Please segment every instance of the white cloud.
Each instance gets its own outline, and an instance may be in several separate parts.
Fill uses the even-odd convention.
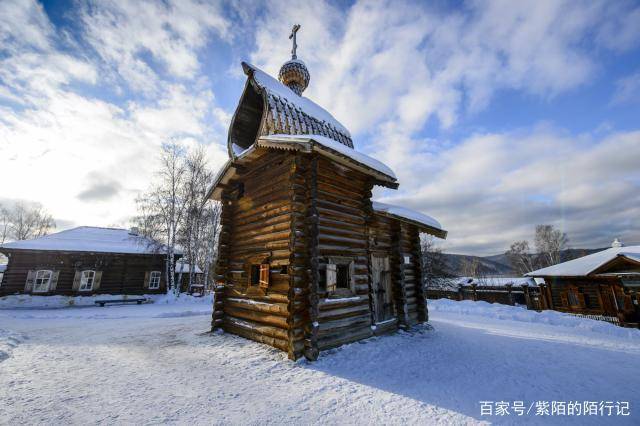
[[[299,36],[299,55],[307,64],[312,75],[308,95],[330,110],[356,134],[378,130],[380,123],[395,122],[408,134],[421,129],[430,117],[436,117],[444,128],[452,126],[463,111],[473,112],[484,108],[495,94],[502,89],[514,89],[545,98],[573,89],[588,81],[598,69],[593,52],[594,46],[623,50],[630,48],[639,40],[635,35],[640,24],[635,16],[640,9],[629,3],[558,1],[518,2],[495,0],[468,2],[463,10],[450,11],[419,3],[402,1],[357,2],[344,13],[324,2],[270,2],[267,14],[257,25],[256,46],[251,59],[274,75],[288,55],[289,45],[286,38],[291,22],[303,24]],[[616,34],[627,34],[617,42],[602,35],[612,21],[620,26]]]
[[[455,251],[478,251],[491,254],[503,251],[516,239],[531,238],[535,224],[552,223],[565,230],[576,247],[587,245],[606,246],[615,236],[631,242],[640,242],[640,225],[631,219],[640,215],[640,171],[637,166],[637,160],[640,156],[640,131],[611,134],[599,140],[587,135],[575,138],[553,129],[539,128],[535,131],[476,135],[432,158],[430,167],[419,169],[414,167],[409,171],[414,174],[411,190],[395,194],[385,193],[389,201],[402,203],[437,217],[450,232],[446,246]],[[426,161],[425,156],[417,161]]]
[[[159,89],[157,72],[153,67],[153,61],[157,62],[163,71],[174,77],[191,79],[195,77],[199,69],[198,50],[204,47],[211,33],[225,38],[229,24],[222,14],[222,8],[219,2],[203,2],[186,0],[162,2],[152,1],[110,1],[90,2],[82,9],[81,17],[85,33],[85,39],[95,49],[106,64],[113,67],[132,89],[153,92]]]
[[[139,191],[148,188],[158,163],[159,149],[162,143],[171,139],[190,147],[206,143],[212,167],[219,167],[226,158],[225,149],[218,142],[226,124],[218,120],[225,112],[216,103],[208,81],[198,75],[198,51],[213,32],[223,31],[227,22],[217,14],[217,6],[202,3],[154,4],[104,2],[86,6],[83,25],[96,25],[83,33],[101,54],[100,60],[89,50],[81,50],[82,42],[67,45],[67,37],[54,30],[42,7],[36,2],[4,3],[0,4],[5,17],[16,20],[0,36],[4,42],[0,70],[0,96],[11,104],[0,106],[0,181],[4,182],[3,198],[35,200],[42,203],[60,223],[95,225],[124,224],[135,211],[134,200]],[[79,82],[95,86],[95,93],[110,92],[112,79],[104,78],[113,67],[134,82],[148,78],[155,92],[144,97],[118,104],[85,94],[73,84]],[[150,67],[136,56],[147,48],[155,60],[160,61],[171,75],[183,79],[179,84]],[[117,21],[109,22],[109,17],[117,17]]]

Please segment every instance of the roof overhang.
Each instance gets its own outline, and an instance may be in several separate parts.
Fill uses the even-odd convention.
[[[346,146],[339,146],[340,150],[336,149],[322,142],[327,139],[312,135],[271,135],[258,138],[256,145],[262,147],[298,151],[308,153],[317,153],[326,157],[340,164],[361,172],[374,178],[376,184],[393,189],[397,189],[399,185],[395,177],[391,172],[381,171],[388,168],[375,160]],[[375,167],[368,164],[366,160],[374,161],[384,167]],[[350,152],[357,153],[358,157],[348,155],[344,152]],[[360,162],[359,158],[366,159]]]
[[[433,235],[439,238],[446,239],[448,231],[425,224],[408,218],[383,211],[375,210],[375,214],[393,219],[411,225],[416,226],[420,231],[428,234]]]
[[[205,200],[221,200],[222,192],[239,171],[255,157],[259,148],[295,151],[309,154],[316,153],[352,169],[365,174],[373,178],[375,184],[396,190],[399,185],[395,177],[381,171],[343,153],[319,142],[313,136],[299,135],[270,135],[258,138],[257,142],[231,160],[227,161],[220,170],[208,192]],[[367,158],[363,154],[359,153],[360,158]],[[347,147],[343,149],[351,149]]]

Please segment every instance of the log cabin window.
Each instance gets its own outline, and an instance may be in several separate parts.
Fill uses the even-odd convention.
[[[44,293],[49,291],[49,287],[51,282],[51,280],[53,273],[51,270],[38,270],[36,273],[32,291],[35,293]]]
[[[149,280],[149,289],[153,290],[156,289],[160,289],[161,273],[160,271],[153,271],[150,273]]]
[[[324,269],[320,274],[319,289],[321,291],[331,293],[340,293],[344,294],[353,291],[351,271],[352,267],[352,261],[349,259],[330,258]]]
[[[79,291],[91,291],[93,288],[94,283],[95,279],[95,271],[91,270],[86,270],[81,272],[81,280],[80,284]]]
[[[261,288],[266,289],[269,285],[270,267],[268,263],[264,263],[260,264],[252,264],[250,271],[250,280],[249,284],[253,287],[259,286]]]
[[[405,254],[404,257],[404,264],[410,264],[411,262],[411,256],[407,254]]]
[[[567,292],[567,297],[568,305],[571,306],[579,306],[580,304],[579,300],[578,295],[575,289],[569,289]]]
[[[257,286],[259,285],[260,275],[260,265],[251,265],[250,276],[250,283],[248,283],[252,286]]]

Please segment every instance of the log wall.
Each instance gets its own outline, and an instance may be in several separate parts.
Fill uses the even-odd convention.
[[[59,271],[57,284],[54,291],[47,293],[36,293],[40,295],[67,295],[71,296],[101,294],[149,294],[166,292],[165,264],[163,255],[140,255],[97,253],[45,251],[27,251],[3,249],[4,253],[9,256],[9,262],[0,287],[0,295],[4,295],[24,293],[27,277],[30,270],[48,269],[54,271]],[[98,290],[86,291],[73,291],[73,283],[76,271],[90,270],[103,271]],[[145,274],[152,270],[162,271],[160,288],[156,290],[151,290],[144,288]]]
[[[370,287],[370,268],[368,232],[367,226],[372,217],[371,198],[372,182],[360,173],[339,166],[320,156],[317,160],[317,194],[318,228],[318,244],[317,248],[318,266],[321,270],[331,257],[347,258],[353,261],[351,276],[353,292],[340,298],[334,298],[327,294],[320,293],[318,305],[319,315],[318,345],[320,349],[325,349],[371,336],[373,333],[371,328]]]
[[[371,281],[370,255],[373,251],[389,253],[394,273],[396,303],[402,304],[403,319],[401,323],[408,326],[426,320],[426,307],[420,282],[418,229],[389,218],[374,216],[371,204],[373,181],[361,173],[340,166],[319,155],[262,149],[256,152],[251,160],[251,167],[239,165],[240,172],[223,187],[220,243],[216,272],[218,279],[212,324],[212,330],[219,328],[285,350],[292,360],[303,355],[314,360],[319,351],[372,336]],[[319,286],[327,265],[334,259],[350,263],[351,288],[329,293]],[[261,289],[250,285],[250,265],[267,262],[270,266],[269,287]],[[413,260],[407,265],[401,264],[406,252]]]
[[[255,166],[229,183],[223,192],[222,200],[221,231],[218,262],[216,268],[220,284],[217,288],[212,324],[213,329],[219,328],[270,345],[287,352],[293,359],[303,351],[299,320],[290,318],[290,310],[295,309],[295,303],[290,303],[290,281],[300,281],[298,270],[299,266],[291,263],[292,244],[296,244],[292,227],[293,219],[299,220],[305,213],[301,206],[292,204],[293,178],[296,165],[295,157],[284,152],[264,151],[254,161]],[[251,264],[269,263],[269,286],[265,289],[249,285]]]

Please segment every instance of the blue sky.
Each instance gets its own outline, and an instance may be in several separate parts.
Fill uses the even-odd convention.
[[[246,59],[274,75],[290,53],[289,33],[292,23],[301,23],[298,53],[310,69],[311,81],[305,95],[323,106],[352,131],[357,149],[381,159],[395,169],[401,182],[399,191],[379,190],[374,194],[385,201],[400,203],[436,217],[451,233],[443,248],[454,252],[490,254],[504,251],[513,240],[531,238],[535,224],[551,223],[567,231],[573,247],[602,247],[615,238],[640,244],[640,98],[640,3],[631,1],[520,1],[413,2],[397,1],[313,2],[81,1],[8,1],[0,2],[0,178],[4,184],[0,202],[37,201],[53,213],[61,228],[77,225],[126,225],[135,212],[134,199],[152,180],[160,144],[170,139],[188,146],[206,145],[212,169],[226,161],[226,130],[245,81],[239,62]]]

